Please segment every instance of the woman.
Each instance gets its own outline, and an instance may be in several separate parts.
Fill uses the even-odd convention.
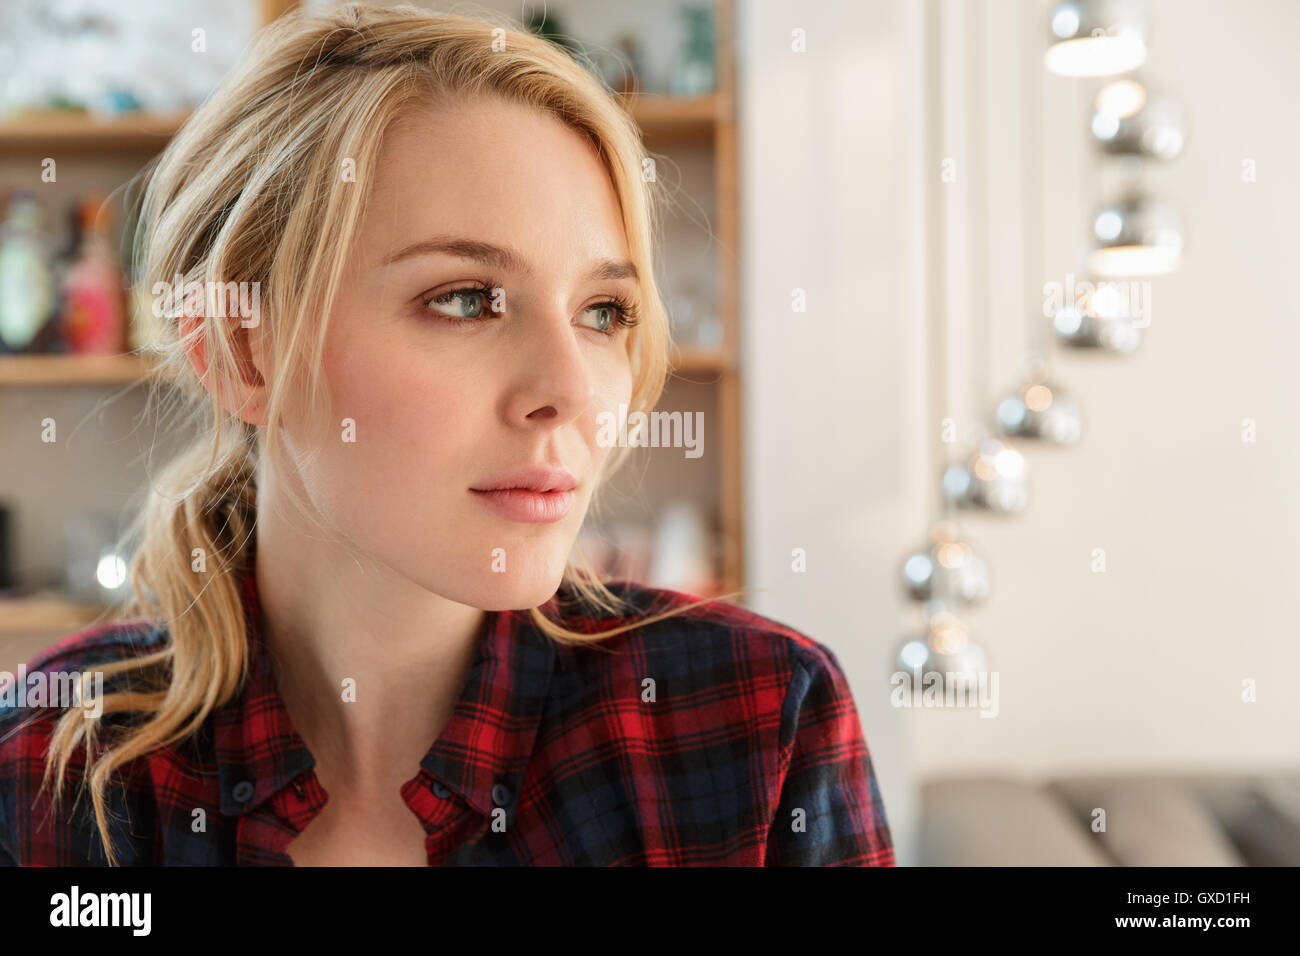
[[[28,672],[105,675],[95,707],[6,708],[0,722],[0,856],[22,864],[746,865],[894,863],[891,838],[849,687],[832,653],[802,634],[737,607],[625,582],[602,582],[567,562],[594,493],[627,449],[599,440],[603,415],[653,408],[666,378],[669,329],[653,280],[653,183],[643,182],[639,135],[616,101],[559,46],[479,19],[353,7],[321,18],[287,17],[265,31],[248,62],[188,121],[150,174],[138,234],[144,279],[170,306],[159,348],[165,367],[194,400],[205,434],[163,474],[138,522],[132,601],[120,622],[66,638],[28,664]],[[69,809],[64,793],[80,786],[92,797]]]

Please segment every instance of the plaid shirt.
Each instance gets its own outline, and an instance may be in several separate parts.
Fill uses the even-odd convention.
[[[488,612],[486,629],[454,714],[400,794],[424,827],[429,865],[894,865],[894,852],[881,798],[848,684],[832,652],[798,632],[733,605],[720,603],[607,639],[597,649],[560,647],[536,630],[526,612]],[[238,697],[212,714],[192,739],[131,761],[109,789],[114,848],[122,865],[294,865],[285,848],[321,810],[327,797],[278,693],[260,629],[260,610],[251,554],[242,581],[250,656],[249,676]],[[0,706],[0,865],[101,865],[106,862],[88,797],[65,801],[56,819],[48,796],[37,794],[56,709],[5,700]],[[103,626],[62,639],[26,665],[28,672],[93,671],[98,663],[163,646],[167,629],[144,622]],[[618,581],[611,588],[649,613],[690,602],[690,595]],[[627,619],[569,613],[562,623],[589,634]],[[69,765],[71,785],[81,783],[80,749]],[[563,587],[545,608],[555,617],[565,605]]]

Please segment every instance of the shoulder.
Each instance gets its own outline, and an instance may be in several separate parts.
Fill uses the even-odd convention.
[[[616,614],[576,614],[562,624],[586,634],[637,625],[586,645],[559,648],[549,698],[551,721],[541,739],[541,750],[562,767],[578,766],[585,792],[627,791],[646,803],[640,813],[681,826],[675,837],[714,866],[723,847],[745,846],[733,859],[768,865],[884,861],[888,836],[858,712],[836,654],[812,636],[784,622],[723,601],[700,601],[697,596],[622,580],[605,583],[629,607]],[[643,793],[639,780],[655,781]]]
[[[671,616],[632,632],[652,643],[687,636],[697,641],[720,641],[740,639],[748,650],[767,651],[811,665],[830,650],[808,634],[786,623],[724,600],[708,599],[692,593],[655,587],[627,579],[607,581],[606,586],[628,606],[621,614],[596,619],[603,628],[614,617],[624,624],[673,612]]]
[[[83,687],[95,695],[116,690],[117,681],[104,676],[99,669],[113,663],[158,650],[165,646],[166,629],[143,620],[106,624],[86,629],[58,640],[19,666],[16,672],[0,672],[0,782],[12,779],[20,764],[43,755],[55,721],[68,707],[78,702]]]
[[[653,587],[624,578],[604,583],[626,605],[625,609],[615,614],[574,613],[563,621],[572,629],[591,633],[618,628],[644,620],[649,623],[597,641],[591,653],[585,648],[565,650],[591,667],[609,669],[631,659],[652,680],[658,675],[689,679],[695,686],[731,686],[772,700],[776,707],[783,709],[788,697],[796,697],[815,684],[825,684],[845,695],[849,690],[837,657],[830,648],[793,626],[726,601],[706,599],[691,593]]]
[[[27,673],[77,669],[154,651],[165,646],[167,631],[165,627],[145,620],[107,623],[86,629],[60,639],[35,655],[24,666]]]
[[[130,677],[104,675],[103,669],[116,662],[130,659],[165,647],[166,629],[143,620],[104,624],[79,631],[54,642],[11,672],[0,672],[0,864],[18,859],[19,832],[30,833],[22,821],[36,805],[45,806],[38,794],[58,719],[71,707],[79,706],[89,697],[93,714],[94,699],[121,688]],[[69,758],[69,773],[79,775],[85,750],[78,746]],[[112,726],[116,721],[106,718],[103,726]]]

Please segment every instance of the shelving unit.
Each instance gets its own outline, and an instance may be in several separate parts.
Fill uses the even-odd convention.
[[[0,356],[0,386],[50,386],[121,385],[142,384],[151,368],[150,362],[137,354],[95,356],[66,354]],[[674,348],[672,363],[677,374],[705,375],[720,375],[734,369],[734,361],[722,349],[688,348]]]
[[[673,350],[674,376],[669,385],[670,394],[677,381],[716,389],[719,485],[717,493],[721,531],[722,587],[729,592],[742,586],[744,577],[743,561],[741,462],[738,272],[739,222],[734,87],[734,8],[732,0],[716,1],[717,91],[709,95],[683,98],[636,94],[624,102],[642,130],[649,151],[666,154],[679,147],[710,150],[717,204],[712,230],[715,237],[722,343],[718,348],[682,347]],[[79,163],[102,159],[127,168],[140,165],[161,150],[181,126],[189,114],[128,116],[107,120],[80,113],[27,113],[0,123],[0,157],[30,156],[48,148]],[[108,356],[50,355],[0,356],[0,387],[128,386],[145,382],[150,369],[146,359],[134,354]],[[66,602],[49,593],[33,598],[0,601],[0,639],[40,630],[73,631],[94,619],[102,608]],[[261,0],[263,23],[295,7],[291,0]]]
[[[30,153],[34,150],[58,150],[61,156],[66,153],[104,155],[129,158],[140,155],[150,156],[160,151],[188,117],[187,113],[160,115],[143,113],[111,118],[101,118],[89,113],[56,111],[44,112],[34,111],[7,118],[0,126],[0,155]]]
[[[11,116],[0,124],[0,153],[18,154],[46,148],[127,157],[134,155],[150,156],[160,151],[188,118],[188,112],[162,115],[143,113],[106,118],[79,111],[31,111]],[[730,99],[718,93],[695,97],[672,97],[649,95],[626,97],[625,104],[649,141],[659,145],[688,141],[707,141],[713,136],[716,124],[730,113]]]
[[[0,639],[46,633],[75,632],[93,624],[105,609],[102,605],[68,601],[53,592],[21,599],[0,599]]]
[[[99,356],[77,355],[40,355],[0,356],[0,386],[48,386],[123,385],[143,381],[147,368],[145,361],[133,354]]]

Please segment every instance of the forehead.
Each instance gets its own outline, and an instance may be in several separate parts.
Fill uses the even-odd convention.
[[[553,264],[568,258],[580,265],[597,256],[626,257],[627,247],[615,189],[595,149],[580,133],[540,109],[486,97],[453,104],[420,103],[396,119],[385,135],[376,166],[374,187],[361,230],[371,261],[401,246],[436,233],[452,233],[519,248],[530,260],[544,258]]]

